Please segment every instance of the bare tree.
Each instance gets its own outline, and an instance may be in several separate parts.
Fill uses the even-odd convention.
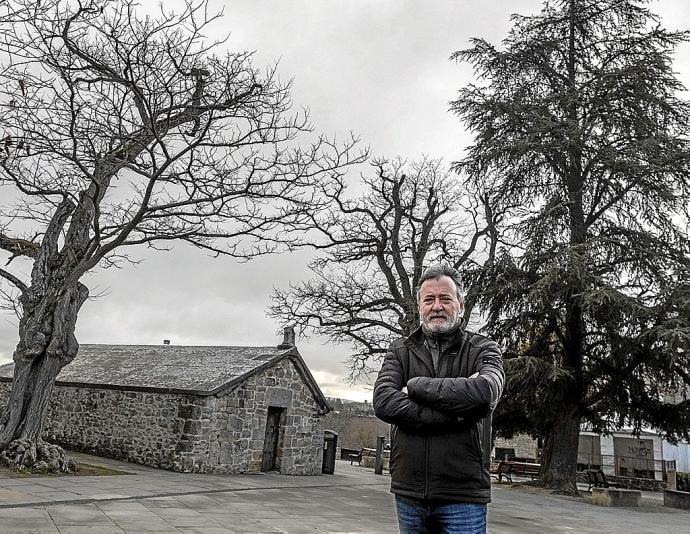
[[[347,448],[356,449],[367,447],[372,448],[376,446],[377,436],[381,435],[389,437],[390,431],[390,426],[372,415],[368,416],[357,415],[345,412],[331,411],[324,418],[324,427],[336,432],[339,436],[338,441],[339,446]]]
[[[393,339],[410,334],[419,323],[415,290],[424,267],[430,263],[445,259],[470,274],[493,256],[495,228],[501,217],[491,210],[491,199],[475,191],[471,192],[460,187],[457,179],[446,171],[440,161],[428,159],[409,163],[399,159],[392,161],[380,160],[373,163],[375,174],[363,177],[364,191],[360,197],[352,198],[342,182],[340,188],[329,194],[333,209],[313,218],[312,247],[324,253],[310,264],[314,279],[274,291],[270,314],[284,323],[294,324],[302,333],[315,333],[326,336],[332,343],[350,343],[354,350],[349,358],[350,378],[354,380],[374,370],[371,363],[382,356]],[[471,311],[473,299],[470,292],[465,317],[466,322]]]
[[[159,17],[139,16],[134,0],[85,0],[81,2],[12,0],[0,5],[0,191],[0,248],[10,254],[8,265],[19,256],[33,262],[29,281],[18,269],[0,268],[0,277],[16,288],[21,314],[12,393],[0,422],[0,457],[12,466],[59,470],[74,468],[59,448],[42,443],[41,432],[55,376],[78,352],[74,331],[79,309],[90,294],[79,279],[91,269],[121,264],[136,244],[162,249],[169,240],[183,241],[210,252],[245,259],[297,244],[296,236],[310,220],[304,213],[318,211],[328,181],[338,177],[345,166],[363,160],[352,139],[340,146],[320,136],[305,147],[298,135],[311,129],[305,112],[291,113],[290,85],[279,81],[273,68],[263,73],[252,66],[250,52],[215,55],[222,42],[207,43],[202,33],[214,19],[204,2],[189,4],[178,15],[161,10]]]

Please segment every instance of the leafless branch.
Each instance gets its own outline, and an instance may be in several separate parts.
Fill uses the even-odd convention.
[[[313,332],[325,336],[335,343],[349,344],[354,348],[348,360],[352,380],[371,371],[371,359],[383,354],[392,340],[410,334],[419,323],[415,291],[424,267],[442,259],[462,267],[471,261],[478,261],[490,251],[491,224],[499,224],[497,219],[485,223],[483,216],[489,212],[480,199],[470,200],[457,178],[447,173],[440,161],[425,158],[416,162],[378,160],[372,163],[374,174],[362,176],[363,193],[353,198],[343,180],[329,194],[332,208],[311,215],[310,245],[323,253],[310,265],[314,276],[311,280],[274,291],[270,314],[285,323],[296,325],[302,334]],[[472,203],[478,208],[468,213],[463,203]]]

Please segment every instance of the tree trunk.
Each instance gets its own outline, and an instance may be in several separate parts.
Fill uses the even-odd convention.
[[[41,471],[56,472],[74,471],[77,463],[65,457],[61,448],[43,442],[41,436],[55,379],[62,368],[73,360],[78,350],[78,344],[74,335],[78,311],[88,296],[88,289],[83,285],[78,283],[76,287],[58,292],[50,291],[32,301],[27,297],[23,303],[24,315],[20,323],[20,340],[14,353],[15,369],[9,401],[1,420],[0,441],[0,461],[19,470],[29,469]]]
[[[576,480],[580,425],[582,416],[581,405],[584,390],[583,379],[583,351],[586,332],[582,306],[579,299],[584,290],[581,272],[586,272],[587,258],[584,245],[587,235],[585,224],[583,192],[585,187],[583,175],[583,161],[577,76],[576,23],[577,8],[576,0],[569,0],[569,35],[567,64],[569,92],[566,107],[570,131],[568,135],[568,172],[564,184],[568,199],[570,246],[565,281],[568,285],[566,300],[565,337],[561,367],[571,373],[569,378],[555,385],[556,400],[553,407],[554,416],[545,443],[542,470],[539,483],[545,487],[554,489],[558,493],[578,495]]]
[[[554,489],[558,493],[577,495],[577,459],[582,412],[581,408],[584,391],[582,358],[584,337],[585,337],[583,313],[577,298],[569,296],[566,315],[566,338],[561,366],[570,372],[569,377],[554,384],[553,416],[545,444],[543,460],[543,467],[539,481],[540,485]]]
[[[576,483],[577,459],[581,416],[575,405],[561,405],[550,432],[546,439],[542,461],[542,470],[539,480],[541,486],[554,489],[559,493],[574,495],[578,494]]]

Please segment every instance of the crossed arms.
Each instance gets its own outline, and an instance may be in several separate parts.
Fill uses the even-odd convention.
[[[500,397],[503,388],[504,376],[500,351],[495,342],[487,341],[479,348],[480,352],[471,378],[458,377],[438,378],[416,376],[405,382],[403,367],[395,352],[389,349],[375,384],[373,404],[377,416],[384,421],[413,432],[418,432],[440,430],[455,426],[462,420],[484,417],[494,409]],[[407,387],[407,394],[402,390]]]

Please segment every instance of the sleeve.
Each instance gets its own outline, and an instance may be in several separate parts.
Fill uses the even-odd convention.
[[[449,425],[457,425],[457,418],[451,415],[412,400],[402,389],[405,385],[403,367],[393,351],[388,350],[374,386],[373,404],[376,415],[379,419],[404,429],[416,432],[429,431],[443,428],[447,429]]]
[[[414,400],[424,405],[432,406],[437,409],[457,417],[463,417],[474,416],[483,417],[494,410],[502,393],[504,382],[504,374],[500,349],[495,342],[487,340],[479,348],[480,352],[478,356],[479,368],[475,367],[474,371],[478,373],[477,377],[469,378],[460,377],[449,378],[414,377],[407,382],[408,394]]]

